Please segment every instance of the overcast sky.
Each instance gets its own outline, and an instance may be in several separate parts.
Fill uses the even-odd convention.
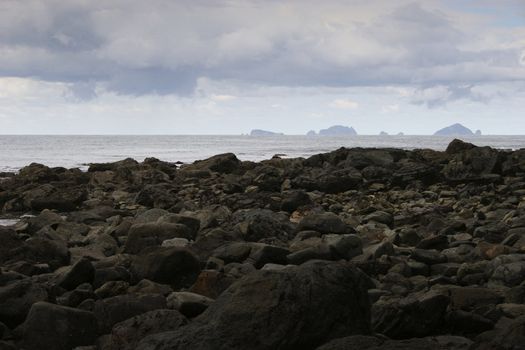
[[[337,124],[352,126],[361,134],[377,134],[383,130],[391,133],[428,134],[455,122],[492,134],[525,134],[525,1],[518,0],[222,0],[0,0],[0,134],[241,134],[256,128],[299,134]]]

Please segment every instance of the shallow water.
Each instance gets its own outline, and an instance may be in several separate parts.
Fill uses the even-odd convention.
[[[444,150],[453,137],[425,136],[361,136],[339,137],[278,136],[268,137],[236,136],[198,136],[182,135],[152,136],[148,135],[134,136],[54,136],[0,135],[0,171],[15,171],[33,162],[54,166],[87,168],[86,164],[94,162],[110,162],[130,157],[140,161],[147,157],[154,157],[167,161],[191,162],[221,153],[233,152],[242,160],[258,160],[267,159],[276,154],[284,154],[290,157],[305,157],[318,153],[331,151],[340,147],[392,147],[408,149],[425,148]],[[481,136],[461,139],[480,145],[486,145],[498,148],[512,149],[525,148],[525,136]]]
[[[0,226],[8,226],[15,225],[15,224],[20,221],[17,219],[0,219]]]

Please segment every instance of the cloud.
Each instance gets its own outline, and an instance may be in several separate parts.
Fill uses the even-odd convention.
[[[357,102],[347,99],[337,99],[330,103],[330,107],[334,108],[343,109],[356,109],[360,106],[359,105]]]
[[[382,112],[385,113],[392,113],[397,112],[401,109],[400,108],[399,104],[390,104],[392,105],[387,105],[382,107]]]
[[[218,102],[226,102],[235,100],[237,97],[232,95],[220,94],[213,94],[211,97],[212,100]]]
[[[416,89],[411,97],[411,103],[417,105],[424,105],[430,108],[434,108],[442,106],[454,101],[463,100],[470,100],[483,103],[488,103],[494,96],[494,94],[490,94],[479,91],[472,85],[454,85],[450,86],[438,85],[434,86]]]
[[[117,0],[94,2],[82,0],[29,0],[25,1],[5,0],[0,3],[0,76],[28,77],[44,81],[68,83],[73,95],[80,99],[94,99],[99,88],[125,95],[137,96],[150,94],[192,96],[201,78],[264,86],[303,87],[334,87],[407,85],[423,89],[438,85],[448,86],[471,85],[488,82],[525,80],[525,70],[515,61],[518,55],[523,66],[523,26],[509,28],[487,25],[489,14],[468,11],[468,5],[451,7],[439,0],[353,1],[329,0],[320,5],[314,0],[294,1],[228,0],[217,1]]]

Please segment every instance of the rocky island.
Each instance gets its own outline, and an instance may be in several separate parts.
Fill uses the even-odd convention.
[[[352,127],[349,127],[340,125],[335,125],[325,129],[321,129],[318,134],[313,130],[311,130],[305,135],[310,136],[317,136],[315,135],[324,136],[356,136],[357,134],[356,130]]]
[[[0,207],[4,216],[16,217],[26,213],[17,224],[0,227],[0,348],[29,350],[162,349],[312,349],[325,350],[368,349],[521,349],[525,341],[525,150],[502,151],[454,140],[445,151],[345,148],[307,158],[283,159],[277,157],[261,162],[241,161],[233,154],[223,154],[182,166],[149,158],[140,163],[130,158],[115,163],[91,164],[87,172],[34,164],[0,178]]]
[[[478,130],[474,132],[461,124],[457,123],[439,130],[434,133],[435,136],[480,136],[482,131]]]
[[[284,135],[283,133],[279,133],[265,130],[258,129],[254,129],[250,131],[250,136],[280,136]]]

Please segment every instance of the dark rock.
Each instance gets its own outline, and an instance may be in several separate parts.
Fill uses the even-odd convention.
[[[445,295],[433,292],[413,294],[401,300],[380,300],[372,306],[372,320],[375,332],[382,333],[394,339],[400,339],[414,337],[421,337],[435,334],[444,327],[444,320],[445,312],[449,303],[449,298]]]
[[[310,214],[306,216],[300,221],[298,229],[301,230],[312,230],[317,231],[321,233],[334,233],[341,234],[350,233],[354,232],[353,228],[346,224],[335,214],[328,212],[324,213],[316,214]]]
[[[62,273],[57,282],[59,286],[67,290],[71,290],[76,288],[79,285],[83,283],[92,283],[94,279],[95,275],[95,270],[91,262],[87,259],[83,258]]]
[[[114,325],[130,318],[144,313],[150,311],[160,309],[166,309],[167,305],[164,297],[160,295],[121,295],[113,297],[95,301],[93,312],[97,320],[98,328],[100,334],[105,334],[109,333]]]
[[[39,301],[47,301],[49,296],[46,288],[38,284],[33,282],[29,279],[22,279],[24,280],[13,281],[2,287],[0,287],[0,322],[5,323],[8,327],[13,328],[23,322],[33,304]]]
[[[454,154],[467,150],[477,147],[475,145],[471,143],[465,142],[459,139],[454,139],[447,147],[446,151],[445,152],[449,154]]]
[[[268,271],[260,270],[248,275],[233,285],[226,291],[194,322],[178,331],[165,333],[145,338],[136,349],[240,349],[290,349],[313,348],[335,338],[353,334],[368,334],[370,330],[368,297],[364,286],[366,278],[362,273],[346,264],[318,261],[279,271]]]
[[[187,323],[187,319],[179,312],[175,310],[153,310],[131,318],[116,324],[112,327],[110,345],[107,350],[135,350],[140,341],[147,336],[163,332],[176,330]]]
[[[160,283],[168,284],[177,289],[183,287],[189,287],[196,279],[200,271],[200,263],[197,257],[186,248],[172,247],[170,248],[160,248],[143,254],[136,257],[131,266],[131,271],[136,280],[147,279]]]
[[[154,246],[160,246],[163,241],[174,238],[180,238],[193,239],[190,229],[186,225],[166,222],[160,223],[145,223],[132,225],[129,231],[128,236],[124,250],[125,253],[136,254],[147,247]]]
[[[192,164],[182,168],[183,171],[190,170],[203,170],[205,169],[220,173],[231,173],[238,169],[241,163],[233,153],[226,153],[224,154],[219,154],[204,160],[198,161]]]
[[[22,335],[21,348],[29,350],[38,350],[42,349],[57,350],[69,350],[78,346],[93,345],[97,335],[97,323],[93,313],[68,307],[60,306],[44,302],[36,302],[32,307],[22,327]]]
[[[236,279],[232,276],[223,272],[214,270],[203,270],[199,275],[193,286],[191,287],[190,291],[213,299],[217,298],[223,291],[227,289],[230,285],[234,283]]]
[[[167,304],[168,308],[177,310],[185,316],[189,318],[193,318],[199,315],[203,312],[212,304],[214,300],[205,296],[190,292],[174,292],[167,297]]]
[[[302,206],[310,205],[312,202],[310,198],[306,192],[299,190],[294,190],[296,191],[291,191],[283,194],[285,197],[281,203],[281,210],[286,211],[291,213],[297,209]]]
[[[447,260],[446,256],[435,250],[414,249],[411,255],[411,258],[417,261],[422,262],[429,265],[436,264],[444,263],[448,261]]]
[[[293,228],[288,219],[287,216],[281,213],[276,213],[267,209],[251,209],[249,210],[240,210],[234,213],[232,219],[233,222],[237,222],[236,228],[241,232],[242,236],[245,240],[255,242],[265,238],[278,237],[276,238],[287,239]]]

